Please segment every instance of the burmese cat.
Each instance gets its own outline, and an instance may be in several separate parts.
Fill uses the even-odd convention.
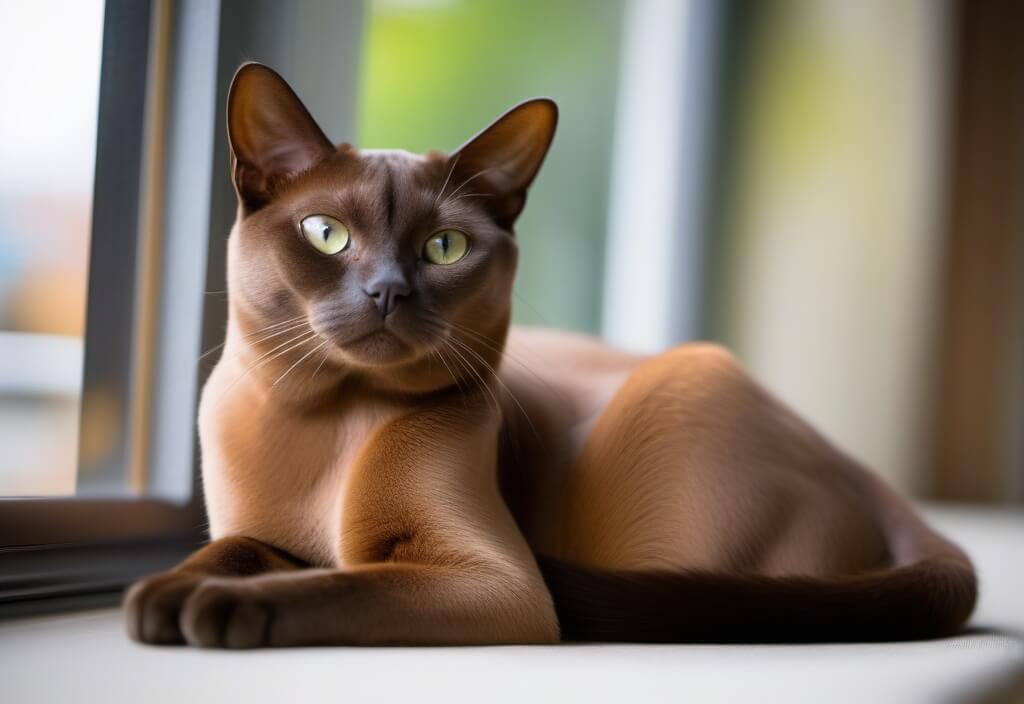
[[[368,151],[330,143],[283,79],[264,66],[248,63],[236,73],[229,95],[228,124],[239,215],[229,239],[229,322],[223,354],[204,389],[200,409],[203,481],[213,541],[175,570],[139,582],[125,598],[129,633],[138,641],[238,648],[317,644],[555,643],[561,639],[692,641],[850,640],[930,637],[952,633],[966,621],[975,601],[975,577],[968,557],[925,525],[905,502],[822,438],[751,380],[724,349],[710,344],[684,345],[651,358],[624,354],[583,335],[510,327],[510,297],[518,252],[513,227],[553,137],[558,112],[551,100],[529,100],[508,112],[452,154]]]

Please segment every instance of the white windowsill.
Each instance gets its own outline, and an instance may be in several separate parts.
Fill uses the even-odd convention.
[[[947,508],[930,510],[930,518],[969,550],[981,575],[981,599],[973,624],[987,630],[940,641],[865,645],[741,646],[572,645],[547,647],[431,648],[339,648],[236,652],[221,652],[138,646],[125,637],[119,612],[111,609],[0,622],[0,687],[5,701],[18,702],[244,702],[317,701],[357,702],[374,701],[514,702],[547,701],[629,702],[739,700],[926,702],[979,699],[980,694],[1024,672],[1024,581],[1024,514]]]

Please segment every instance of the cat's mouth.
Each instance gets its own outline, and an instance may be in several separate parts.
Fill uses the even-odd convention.
[[[334,338],[333,342],[338,351],[351,362],[366,367],[390,366],[410,361],[420,356],[419,345],[408,340],[392,326],[382,324],[372,329],[341,339]]]
[[[330,341],[337,361],[365,368],[385,368],[412,363],[431,353],[445,336],[446,328],[424,315],[417,315],[415,311],[400,311],[383,319],[378,316],[354,316],[343,320],[331,315],[313,316],[310,323],[322,339]]]
[[[395,351],[402,349],[408,350],[408,345],[392,330],[382,325],[374,329],[334,342],[343,351],[350,354],[356,354],[371,361],[376,358],[385,363]]]
[[[368,332],[358,334],[346,340],[335,343],[343,348],[347,348],[353,346],[372,341],[373,338],[380,336],[388,336],[396,339],[400,339],[392,331],[385,327],[381,326]]]

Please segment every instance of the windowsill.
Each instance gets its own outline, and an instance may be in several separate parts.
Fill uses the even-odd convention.
[[[447,701],[653,701],[708,700],[714,698],[926,702],[981,698],[982,693],[1005,686],[1024,670],[1024,611],[1018,596],[1024,593],[1024,564],[1019,560],[1024,537],[1024,513],[943,508],[929,511],[933,521],[963,545],[975,560],[981,577],[981,597],[970,633],[950,639],[916,643],[792,646],[576,645],[545,647],[436,648],[339,648],[225,652],[139,646],[126,639],[118,610],[104,609],[0,622],[0,659],[5,697],[10,701],[222,701],[277,702],[284,691],[292,701],[440,700]]]

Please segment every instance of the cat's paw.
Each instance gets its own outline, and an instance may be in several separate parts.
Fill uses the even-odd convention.
[[[155,575],[139,581],[127,591],[123,601],[123,607],[128,635],[138,642],[150,644],[181,644],[186,643],[179,625],[181,609],[185,601],[203,578],[199,575],[172,571]]]
[[[274,610],[269,602],[261,597],[261,591],[248,579],[206,579],[190,594],[183,607],[180,620],[182,632],[187,643],[194,646],[228,648],[253,648],[269,645],[268,638]]]

